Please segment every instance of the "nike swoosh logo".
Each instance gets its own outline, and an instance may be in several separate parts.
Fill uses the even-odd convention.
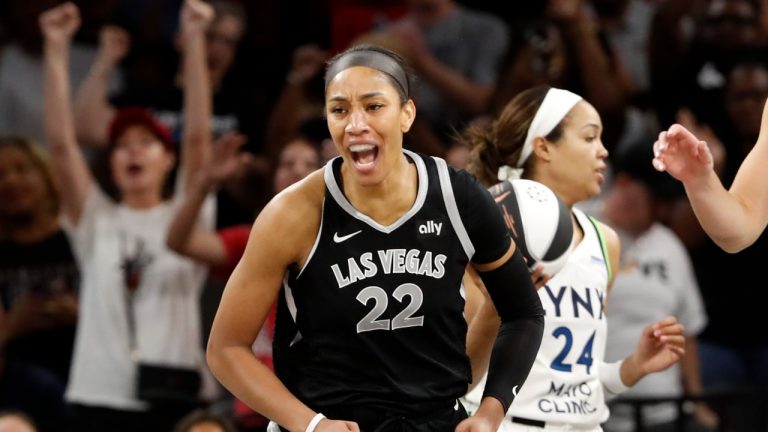
[[[352,233],[344,236],[339,237],[338,233],[334,233],[333,239],[335,243],[340,243],[345,241],[360,233],[362,231],[360,230],[357,231]]]
[[[517,397],[518,393],[518,387],[517,385],[513,387],[513,393],[514,397]]]

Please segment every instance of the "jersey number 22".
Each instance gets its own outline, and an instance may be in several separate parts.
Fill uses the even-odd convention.
[[[384,289],[376,286],[370,286],[363,289],[359,292],[356,298],[362,305],[367,305],[371,299],[374,301],[374,305],[370,312],[357,323],[357,333],[378,330],[395,330],[408,327],[423,326],[424,316],[413,316],[421,306],[423,302],[423,294],[419,286],[412,283],[406,283],[399,286],[393,291],[392,295],[398,302],[402,303],[407,295],[410,300],[406,307],[392,319],[379,319],[382,314],[387,310],[388,302],[388,295]]]

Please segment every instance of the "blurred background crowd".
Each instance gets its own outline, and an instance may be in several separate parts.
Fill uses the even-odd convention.
[[[671,312],[687,326],[688,354],[679,368],[649,378],[616,402],[606,431],[768,430],[768,328],[762,319],[768,311],[768,280],[759,269],[768,257],[768,236],[736,255],[723,253],[703,234],[678,183],[651,169],[651,146],[657,134],[677,121],[695,132],[712,147],[717,171],[727,186],[760,132],[762,109],[768,95],[768,0],[543,0],[511,2],[484,0],[212,0],[215,17],[201,27],[204,51],[198,64],[193,53],[194,13],[184,18],[182,0],[76,0],[80,23],[60,58],[56,23],[40,24],[41,14],[63,3],[58,0],[5,0],[0,3],[0,412],[0,431],[10,418],[40,431],[87,430],[82,419],[137,418],[160,409],[166,414],[164,430],[191,430],[203,423],[223,431],[263,431],[265,421],[212,382],[201,360],[193,363],[202,377],[198,396],[167,408],[115,397],[71,380],[100,359],[96,349],[74,348],[99,331],[115,331],[116,350],[130,354],[134,345],[144,343],[141,315],[155,313],[153,328],[175,327],[174,305],[130,311],[157,273],[143,272],[145,243],[123,244],[133,231],[151,230],[162,244],[154,255],[171,254],[191,286],[158,285],[157,289],[187,290],[193,303],[185,312],[184,342],[201,352],[226,277],[242,251],[250,223],[271,196],[316,169],[336,154],[323,118],[323,74],[326,59],[355,43],[376,43],[405,57],[418,78],[414,96],[419,115],[404,145],[412,150],[445,158],[453,167],[465,167],[470,149],[458,138],[467,125],[491,122],[505,104],[520,91],[541,84],[573,90],[594,105],[604,121],[603,140],[612,170],[602,195],[584,208],[617,229],[622,239],[622,263],[610,298],[607,361],[622,358],[633,349],[623,336]],[[188,185],[163,215],[123,214],[143,207],[131,180],[155,168],[140,160],[120,165],[118,149],[130,148],[132,125],[165,145],[183,163],[195,153],[195,133],[209,133],[215,157],[205,167],[186,166]],[[119,227],[121,286],[113,287],[92,269],[113,266],[110,256],[98,254],[101,214]],[[77,143],[100,195],[83,186],[84,171],[66,169],[70,141]],[[270,361],[270,323],[253,345],[257,355]],[[167,345],[180,334],[156,332],[154,344]],[[85,290],[110,290],[121,295],[86,299]],[[61,81],[50,78],[59,58],[66,62]],[[188,104],[207,99],[208,111],[197,112]],[[72,99],[55,95],[69,85]],[[159,169],[161,179],[179,168]],[[116,299],[130,305],[98,305]],[[61,171],[73,172],[63,185]]]

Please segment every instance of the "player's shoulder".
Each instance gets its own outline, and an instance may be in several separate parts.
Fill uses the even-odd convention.
[[[246,249],[246,254],[250,250],[269,258],[273,263],[288,264],[298,262],[310,250],[318,232],[322,215],[323,185],[321,172],[317,171],[275,195],[260,212],[252,228],[248,242],[259,244],[259,247]]]
[[[321,203],[324,196],[325,181],[324,180],[324,168],[320,168],[311,173],[304,178],[291,185],[276,195],[281,200],[299,200],[311,205]]]
[[[598,221],[604,234],[606,237],[606,241],[611,241],[616,243],[619,244],[619,237],[615,229],[603,222],[599,221]]]
[[[615,229],[593,216],[588,216],[598,231],[604,242],[607,248],[608,246],[609,252],[618,252],[618,248],[620,247],[620,239]]]
[[[288,227],[293,230],[305,225],[315,225],[320,220],[324,195],[324,185],[322,169],[319,169],[275,195],[260,213],[259,218],[268,220],[278,227]]]
[[[449,181],[454,191],[461,190],[463,191],[468,188],[484,188],[476,177],[468,171],[462,168],[458,168],[450,165],[443,159],[435,156],[428,156],[420,155],[426,160],[427,164],[434,164],[439,176],[441,171],[445,172]]]

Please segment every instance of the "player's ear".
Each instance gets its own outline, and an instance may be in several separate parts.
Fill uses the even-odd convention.
[[[416,112],[416,108],[414,103],[410,98],[403,106],[401,109],[401,126],[400,128],[402,133],[405,133],[409,131],[415,119]]]
[[[551,153],[553,148],[551,142],[542,137],[535,137],[533,143],[533,153],[539,158],[547,162],[551,161]]]

